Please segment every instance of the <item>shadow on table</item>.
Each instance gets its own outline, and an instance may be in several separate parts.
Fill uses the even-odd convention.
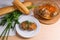
[[[16,35],[16,36],[21,39],[23,40],[27,40],[31,38],[27,38],[21,37],[20,34],[19,36],[17,32]]]

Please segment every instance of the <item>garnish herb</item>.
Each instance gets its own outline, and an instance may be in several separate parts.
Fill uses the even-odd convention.
[[[0,21],[0,26],[4,26],[7,22],[7,26],[2,33],[0,38],[3,40],[4,40],[6,34],[7,34],[6,39],[7,40],[8,38],[9,33],[11,28],[14,29],[16,24],[19,24],[18,19],[19,16],[23,14],[19,11],[17,9],[16,11],[12,12],[9,14],[7,14],[3,17],[1,23]],[[14,22],[14,25],[11,24]]]

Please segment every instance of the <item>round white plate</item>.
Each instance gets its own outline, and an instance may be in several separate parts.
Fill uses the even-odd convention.
[[[28,21],[27,20],[31,22],[33,22],[37,25],[37,29],[33,31],[24,31],[20,29],[19,24],[16,24],[16,30],[19,35],[25,38],[29,38],[35,36],[38,32],[39,34],[40,28],[40,24],[38,20],[32,16],[27,15],[23,15],[19,17],[18,21],[21,23],[24,21]]]

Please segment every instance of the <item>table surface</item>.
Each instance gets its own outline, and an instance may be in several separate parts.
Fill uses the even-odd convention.
[[[19,35],[13,36],[8,37],[8,40],[60,40],[60,18],[56,23],[51,25],[47,25],[41,24],[40,32],[34,37],[27,39],[20,37]],[[55,1],[59,3],[59,0],[57,0]],[[33,1],[31,0],[24,0],[27,1]],[[34,0],[35,2],[37,1],[35,0]],[[0,40],[1,40],[1,39],[0,38]]]

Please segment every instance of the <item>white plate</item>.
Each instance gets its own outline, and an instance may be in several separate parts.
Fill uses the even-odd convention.
[[[25,38],[29,38],[35,36],[38,32],[39,34],[40,28],[40,24],[38,20],[32,16],[27,15],[23,15],[19,17],[18,21],[21,23],[24,21],[29,20],[27,21],[33,22],[37,25],[37,29],[33,31],[24,31],[19,28],[19,24],[16,24],[16,30],[19,35]]]

